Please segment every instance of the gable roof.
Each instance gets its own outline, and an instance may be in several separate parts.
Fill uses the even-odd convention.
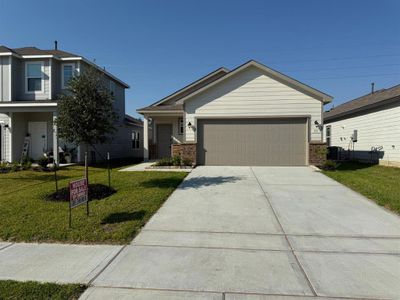
[[[400,84],[387,89],[382,89],[366,95],[357,98],[342,104],[324,113],[324,117],[325,121],[329,121],[338,118],[351,115],[358,112],[372,108],[388,104],[394,101],[400,101]]]
[[[182,104],[188,99],[197,94],[234,75],[243,70],[252,66],[259,68],[273,78],[306,94],[325,103],[330,103],[333,97],[283,74],[260,63],[254,60],[251,60],[231,71],[225,68],[220,68],[210,73],[196,81],[168,96],[146,107],[136,110],[140,113],[155,111],[163,111],[162,105],[169,106],[164,109],[168,111],[178,110],[182,110],[183,108]],[[175,109],[174,106],[179,106],[179,109]]]
[[[281,82],[314,98],[321,101],[325,104],[331,102],[333,97],[320,91],[305,84],[286,75],[268,67],[254,60],[251,60],[231,71],[224,76],[214,81],[206,86],[183,98],[179,100],[179,103],[183,103],[184,101],[197,94],[202,92],[207,89],[248,68],[253,66],[260,69],[266,73],[274,79]]]
[[[150,105],[151,106],[155,106],[163,104],[167,102],[170,102],[170,100],[178,100],[186,96],[212,82],[223,76],[229,72],[230,71],[225,68],[222,67],[217,69],[195,81],[171,94],[156,102]]]
[[[123,86],[129,89],[129,85],[124,82],[105,70],[82,56],[78,55],[68,52],[60,50],[45,50],[34,47],[11,48],[5,47],[7,46],[0,45],[0,56],[14,56],[18,58],[53,58],[59,60],[81,60],[99,70]]]

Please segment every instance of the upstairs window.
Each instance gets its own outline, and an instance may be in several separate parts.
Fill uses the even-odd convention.
[[[30,93],[43,92],[43,62],[30,62],[26,63],[26,92]]]
[[[114,96],[115,94],[115,90],[116,86],[114,81],[112,80],[110,80],[109,90],[111,95]]]
[[[132,131],[132,149],[139,149],[140,147],[140,132],[136,131]]]
[[[72,78],[74,74],[74,64],[63,64],[62,71],[62,89],[64,89],[68,88],[68,84],[69,82]]]

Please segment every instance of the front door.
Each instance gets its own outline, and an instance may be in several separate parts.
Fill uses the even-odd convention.
[[[157,124],[157,144],[158,158],[162,158],[171,157],[171,153],[172,133],[172,124]]]
[[[43,155],[47,150],[47,123],[45,122],[29,122],[28,128],[31,140],[29,153],[30,158],[36,160],[42,157],[43,157]]]

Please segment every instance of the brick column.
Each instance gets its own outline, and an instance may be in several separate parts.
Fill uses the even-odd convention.
[[[326,161],[327,150],[327,146],[326,143],[322,142],[310,142],[309,145],[309,164],[319,166],[323,165]]]

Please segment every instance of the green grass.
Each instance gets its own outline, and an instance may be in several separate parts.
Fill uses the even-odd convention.
[[[350,162],[348,163],[343,163],[334,171],[323,171],[324,174],[358,192],[379,204],[393,211],[398,214],[400,214],[400,168],[388,167]]]
[[[77,284],[67,284],[63,285],[51,283],[41,283],[29,281],[27,282],[22,282],[12,281],[6,280],[8,281],[0,281],[0,300],[25,300],[58,299],[63,300],[68,299],[70,300],[79,298],[86,288],[86,286]]]
[[[54,175],[50,172],[24,171],[4,174],[0,174],[0,240],[9,241],[48,242],[96,243],[125,244],[130,242],[140,229],[159,208],[186,175],[185,173],[169,172],[119,172],[114,168],[111,175],[112,187],[118,191],[107,198],[90,201],[90,216],[86,217],[86,209],[85,205],[72,209],[72,229],[68,224],[68,202],[44,201],[46,195],[55,191]],[[68,186],[69,181],[83,177],[84,171],[80,165],[58,170],[59,188]],[[90,167],[89,178],[90,183],[108,184],[107,170],[99,167]]]

